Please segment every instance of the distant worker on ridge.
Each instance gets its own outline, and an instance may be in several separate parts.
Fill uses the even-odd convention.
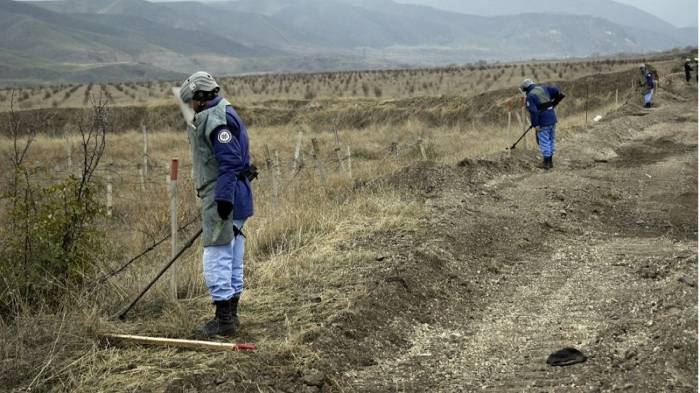
[[[651,108],[652,106],[653,97],[655,86],[654,74],[647,66],[646,64],[640,64],[641,77],[639,82],[644,98],[644,108]]]
[[[555,151],[555,142],[557,118],[555,108],[565,96],[558,87],[552,86],[540,86],[530,79],[526,79],[521,83],[520,88],[521,92],[526,96],[525,104],[530,114],[531,122],[531,126],[535,128],[537,141],[543,157],[543,161],[541,168],[548,170],[553,168],[553,155]]]
[[[688,83],[690,83],[692,76],[693,67],[692,62],[690,58],[686,58],[684,65],[685,76],[687,84]]]
[[[245,221],[254,214],[253,197],[250,181],[254,178],[255,168],[250,162],[248,139],[246,126],[228,101],[219,95],[219,85],[209,73],[200,71],[192,75],[181,85],[180,96],[183,102],[189,104],[195,112],[193,123],[194,129],[188,130],[193,166],[193,179],[198,197],[202,200],[203,254],[203,268],[204,278],[216,309],[214,318],[201,327],[200,332],[203,336],[234,335],[239,325],[238,305],[243,289],[243,262],[245,238],[242,232]]]

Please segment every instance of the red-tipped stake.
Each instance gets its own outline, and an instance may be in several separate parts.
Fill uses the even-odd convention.
[[[236,343],[238,344],[234,344],[234,350],[239,351],[253,351],[257,350],[257,348],[256,344],[248,343]]]
[[[182,348],[196,350],[238,351],[253,351],[257,350],[256,344],[250,343],[226,343],[192,340],[153,337],[118,334],[101,334],[100,336],[108,341],[119,341],[137,344]]]

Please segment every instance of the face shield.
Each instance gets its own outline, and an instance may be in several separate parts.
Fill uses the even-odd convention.
[[[219,92],[219,86],[215,79],[209,73],[202,71],[198,71],[186,79],[183,83],[180,90],[180,97],[184,103],[189,103],[194,99],[197,92]]]
[[[180,88],[180,98],[184,103],[188,104],[192,101],[196,85],[188,79],[184,82]]]

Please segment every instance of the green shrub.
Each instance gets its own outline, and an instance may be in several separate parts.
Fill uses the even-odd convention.
[[[9,208],[5,215],[6,223],[0,227],[0,237],[4,242],[0,256],[0,310],[1,315],[14,314],[20,305],[35,305],[40,304],[55,305],[61,301],[64,291],[81,286],[103,253],[102,242],[104,235],[96,224],[104,211],[96,197],[96,185],[81,186],[81,180],[73,176],[51,185],[30,180],[40,175],[19,167],[16,178],[23,178],[22,184],[15,187],[14,195],[2,195]]]
[[[12,165],[4,175],[8,178],[0,195],[0,318],[13,317],[21,311],[23,306],[58,305],[71,290],[78,289],[91,277],[91,272],[103,255],[104,234],[98,229],[103,210],[96,194],[100,186],[93,178],[104,151],[107,130],[111,128],[108,112],[103,100],[94,102],[91,115],[77,124],[80,135],[83,167],[78,176],[73,174],[56,179],[55,172],[50,169],[32,169],[23,164],[40,125],[29,127],[30,133],[24,137],[22,133],[23,125],[14,112],[10,112],[7,132],[11,137],[11,149],[7,159]]]

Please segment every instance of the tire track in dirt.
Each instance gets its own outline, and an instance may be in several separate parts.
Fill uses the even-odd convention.
[[[689,89],[677,84],[668,95],[661,93],[661,108],[643,112],[634,105],[628,105],[606,123],[592,127],[562,144],[554,172],[532,172],[524,162],[531,159],[521,152],[509,159],[522,164],[493,164],[486,176],[479,169],[490,165],[477,161],[444,171],[460,181],[442,188],[426,200],[432,215],[423,237],[415,242],[422,255],[440,255],[445,275],[469,285],[451,286],[431,306],[417,308],[430,316],[425,323],[414,319],[397,325],[407,328],[405,349],[397,353],[385,353],[363,366],[346,371],[342,384],[355,391],[487,391],[500,392],[543,391],[626,391],[644,392],[697,390],[697,171],[697,97]],[[544,363],[548,354],[566,346],[576,346],[590,357],[586,363],[564,368],[551,368]]]

